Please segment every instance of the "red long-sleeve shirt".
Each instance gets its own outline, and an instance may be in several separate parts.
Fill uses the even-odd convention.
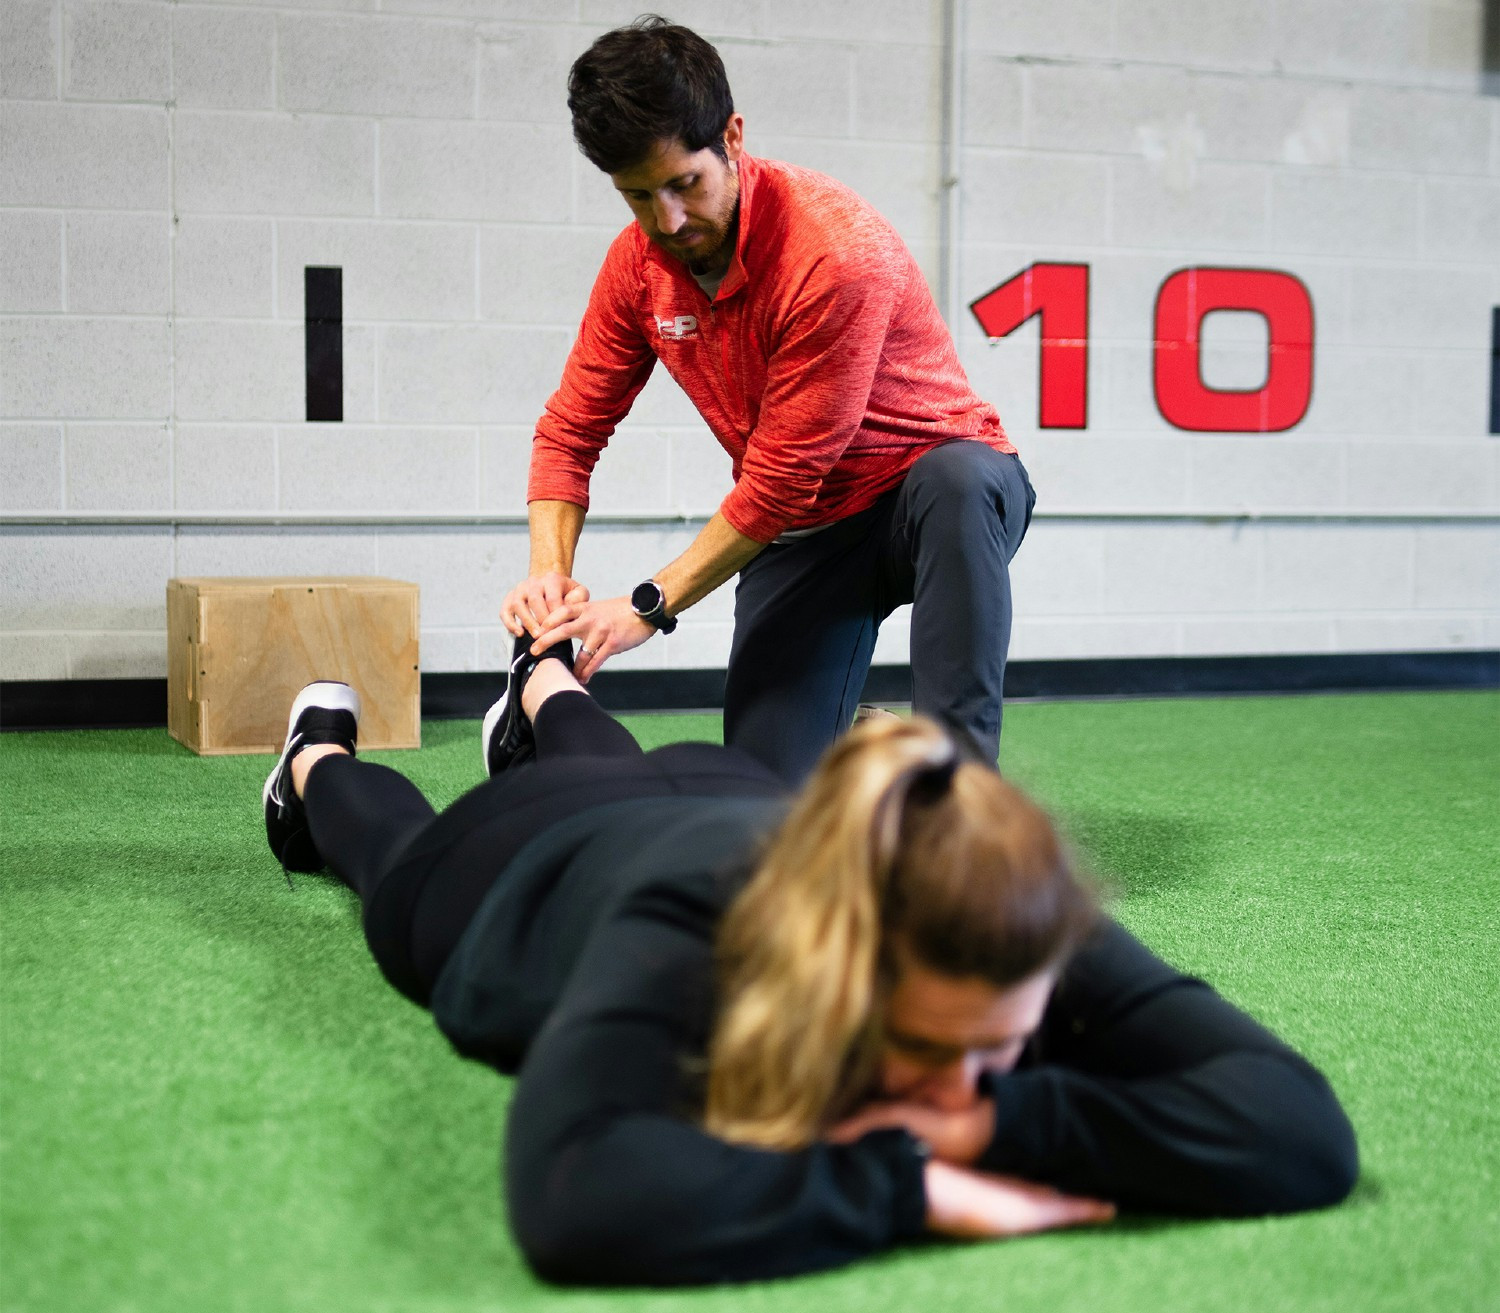
[[[602,266],[561,382],[536,427],[527,500],[563,500],[587,508],[589,476],[603,448],[660,358],[732,458],[735,485],[719,508],[730,525],[748,537],[767,543],[786,530],[820,526],[859,512],[896,484],[922,452],[954,438],[974,438],[1013,453],[995,409],[973,392],[919,267],[892,227],[854,192],[830,178],[790,164],[740,157],[740,209],[735,255],[712,303],[681,262],[658,249],[634,222],[615,238]]]

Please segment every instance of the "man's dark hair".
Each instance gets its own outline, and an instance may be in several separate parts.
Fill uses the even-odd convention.
[[[691,152],[711,148],[725,158],[724,130],[735,109],[723,64],[715,48],[691,30],[656,15],[642,15],[632,23],[604,34],[572,65],[568,86],[574,136],[584,155],[602,171],[613,174],[640,164],[660,141],[680,139]]]

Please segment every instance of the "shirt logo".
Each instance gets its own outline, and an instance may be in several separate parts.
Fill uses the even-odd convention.
[[[698,319],[691,315],[679,315],[673,318],[656,318],[656,324],[662,339],[677,341],[695,339],[698,335]]]

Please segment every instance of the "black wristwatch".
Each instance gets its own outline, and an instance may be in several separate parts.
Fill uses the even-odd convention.
[[[631,594],[631,604],[636,615],[663,633],[671,633],[677,626],[677,620],[666,615],[664,592],[654,579],[648,579],[636,587]]]

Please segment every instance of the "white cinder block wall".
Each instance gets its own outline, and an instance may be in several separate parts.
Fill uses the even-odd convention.
[[[959,0],[961,114],[957,149],[946,150],[943,0],[687,0],[666,11],[719,41],[754,150],[826,170],[861,190],[900,228],[957,318],[965,363],[1019,444],[1040,493],[1037,522],[1016,564],[1016,657],[1444,649],[1500,646],[1500,439],[1487,434],[1491,308],[1500,304],[1500,100],[1482,95],[1480,0]],[[555,381],[599,258],[627,211],[571,144],[563,93],[567,66],[597,33],[636,14],[634,0],[0,1],[0,677],[19,680],[164,674],[164,583],[173,574],[380,573],[418,580],[423,590],[423,667],[430,672],[499,668],[497,603],[525,566],[524,479],[532,424]],[[1285,269],[1311,289],[1316,321],[1314,400],[1300,425],[1279,434],[1183,433],[1162,419],[1152,395],[1152,311],[1159,282],[1191,264]],[[678,552],[727,487],[727,462],[673,384],[660,374],[603,460],[578,571],[599,595],[622,591]],[[1039,430],[1036,320],[993,346],[962,307],[1036,261],[1090,265],[1089,427]],[[344,269],[344,422],[305,424],[302,276],[312,264]],[[617,667],[719,667],[729,648],[727,589]],[[1257,387],[1266,370],[1264,320],[1227,312],[1206,321],[1204,380],[1218,388]],[[949,223],[940,196],[953,163],[962,205]],[[905,659],[905,624],[883,636],[880,659]]]

